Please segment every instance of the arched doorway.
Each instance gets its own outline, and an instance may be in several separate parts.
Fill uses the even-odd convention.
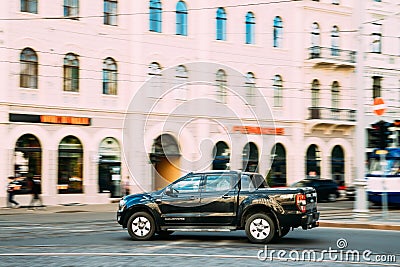
[[[28,174],[33,176],[36,181],[41,181],[42,161],[42,152],[41,145],[38,139],[34,135],[30,134],[25,134],[18,139],[15,146],[14,155],[14,175],[17,180],[25,180]],[[21,190],[21,193],[29,193],[29,188],[26,188],[26,190]]]
[[[74,136],[69,136],[64,137],[59,145],[58,152],[58,182],[57,186],[59,194],[68,193],[83,193],[83,148],[81,143],[79,139]]]
[[[271,186],[286,186],[287,181],[286,178],[286,151],[283,145],[279,143],[277,143],[273,148],[271,152],[271,159],[272,161],[271,168],[270,172],[268,176],[268,184]]]
[[[258,171],[258,161],[259,155],[257,146],[252,142],[250,142],[246,144],[243,150],[242,157],[243,155],[243,171],[256,172]]]
[[[337,182],[339,186],[344,186],[344,175],[345,171],[344,164],[345,162],[344,157],[344,153],[342,148],[340,145],[336,145],[333,149],[332,151],[331,158],[331,171],[332,179],[336,181]]]
[[[153,177],[154,185],[154,189],[158,190],[164,187],[181,176],[180,165],[180,152],[179,147],[174,137],[168,134],[163,134],[154,140],[154,141],[150,158],[153,165],[153,169],[154,173]]]
[[[218,141],[213,150],[213,155],[214,157],[212,170],[229,170],[230,168],[230,163],[229,165],[230,159],[230,150],[228,146],[225,142],[221,141]]]
[[[317,146],[313,144],[311,145],[310,145],[307,151],[306,166],[306,176],[309,178],[318,178],[319,180],[321,173],[321,169],[320,165],[321,157],[320,152]]]
[[[110,193],[111,197],[122,197],[121,184],[121,153],[120,146],[117,140],[111,137],[107,137],[100,142],[99,153],[99,175],[98,179],[100,193]]]

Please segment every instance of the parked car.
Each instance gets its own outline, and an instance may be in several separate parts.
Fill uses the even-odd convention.
[[[137,194],[126,196],[121,199],[117,213],[117,221],[123,228],[127,228],[129,234],[133,240],[149,240],[156,234],[165,236],[177,231],[226,231],[245,230],[248,239],[254,243],[267,243],[274,239],[280,238],[289,233],[290,229],[300,227],[305,230],[313,228],[318,226],[319,212],[317,211],[316,192],[314,188],[269,188],[263,176],[259,174],[237,171],[207,171],[190,173],[172,183],[163,189],[154,192]]]
[[[331,202],[335,202],[340,195],[339,189],[338,191],[339,186],[338,185],[334,180],[330,179],[312,179],[308,178],[297,182],[292,185],[292,187],[312,187],[316,189],[318,201],[323,201],[323,200]]]

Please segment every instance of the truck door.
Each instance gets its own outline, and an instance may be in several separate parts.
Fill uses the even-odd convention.
[[[161,212],[163,221],[165,225],[192,225],[200,223],[200,212],[199,208],[200,202],[200,187],[201,175],[188,175],[175,182],[166,188],[158,204]]]
[[[204,176],[204,184],[201,191],[200,212],[201,220],[203,224],[214,225],[232,225],[236,217],[238,187],[237,186],[237,175],[231,174],[209,174]]]

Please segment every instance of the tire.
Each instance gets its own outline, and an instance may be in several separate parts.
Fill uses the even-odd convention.
[[[135,213],[129,218],[127,226],[129,235],[130,235],[133,240],[138,240],[143,241],[151,239],[154,235],[156,227],[155,222],[152,216],[146,212],[138,212],[136,213]]]
[[[268,243],[273,239],[276,234],[275,225],[271,217],[266,214],[262,213],[258,213],[252,215],[246,220],[245,229],[246,234],[251,243]]]
[[[335,202],[337,199],[337,197],[335,193],[330,193],[328,196],[327,200],[330,202]]]

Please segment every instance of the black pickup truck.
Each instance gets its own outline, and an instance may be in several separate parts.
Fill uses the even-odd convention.
[[[133,240],[149,240],[156,234],[165,236],[177,231],[231,231],[244,229],[249,240],[254,243],[267,243],[272,240],[285,236],[293,228],[301,227],[305,229],[310,229],[318,226],[319,213],[317,209],[317,194],[313,187],[297,188],[269,188],[265,180],[260,174],[237,171],[206,171],[190,173],[180,178],[163,189],[155,192],[130,195],[123,197],[120,201],[117,213],[117,222],[127,229],[129,234]]]

